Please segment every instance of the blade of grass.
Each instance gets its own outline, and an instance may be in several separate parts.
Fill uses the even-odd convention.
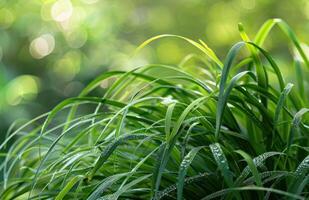
[[[190,150],[188,154],[183,159],[179,168],[178,176],[177,187],[177,200],[182,200],[183,198],[183,190],[185,177],[187,173],[187,171],[190,165],[197,154],[203,147],[203,146],[199,147],[196,147]]]
[[[219,66],[222,66],[222,64],[221,62],[212,50],[206,45],[202,43],[202,45],[188,38],[181,36],[169,34],[163,34],[151,38],[142,43],[135,51],[133,55],[136,55],[139,51],[150,43],[156,40],[167,37],[173,37],[178,38],[184,40],[188,42],[200,50],[204,53],[213,61]]]
[[[228,162],[219,144],[220,143],[216,143],[209,145],[209,146],[217,164],[227,185],[230,187],[231,187],[233,183],[232,174],[229,167]]]
[[[72,188],[77,182],[81,181],[84,177],[82,176],[76,176],[70,180],[66,185],[59,193],[55,198],[55,200],[62,200],[66,195]]]
[[[241,150],[236,150],[235,152],[239,154],[244,158],[247,163],[249,168],[253,175],[255,179],[255,181],[257,185],[258,186],[262,186],[262,183],[260,175],[254,162],[250,156],[245,152]]]

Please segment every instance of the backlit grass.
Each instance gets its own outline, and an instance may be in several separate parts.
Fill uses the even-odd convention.
[[[162,35],[149,39],[139,47],[137,51],[155,40],[165,37],[176,38],[184,40],[200,50],[201,54],[190,54],[177,66],[155,64],[139,67],[131,71],[118,71],[106,72],[95,79],[75,98],[68,99],[55,106],[53,110],[34,119],[11,132],[0,147],[5,159],[1,166],[3,177],[1,181],[0,199],[159,199],[305,199],[309,197],[309,163],[308,96],[308,78],[309,61],[300,43],[290,27],[281,19],[270,19],[260,29],[254,39],[250,39],[241,24],[239,26],[240,36],[244,40],[233,45],[224,59],[218,58],[214,51],[203,42],[173,35]],[[290,71],[296,79],[288,82],[282,74],[282,67],[262,45],[275,25],[287,36],[285,43],[295,49],[297,56],[292,55]],[[98,86],[112,82],[103,92],[103,96],[98,95],[104,90]]]

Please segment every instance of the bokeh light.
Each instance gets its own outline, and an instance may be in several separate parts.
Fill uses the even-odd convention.
[[[72,31],[65,34],[65,37],[68,44],[71,48],[79,48],[81,47],[86,43],[87,39],[88,36],[86,31],[82,30],[78,30],[80,31]]]
[[[57,61],[56,62],[53,68],[53,73],[59,78],[64,81],[69,81],[73,79],[80,70],[81,58],[81,56],[79,52],[77,51],[71,51],[67,53],[62,57],[62,58]]]
[[[33,100],[36,96],[39,91],[39,78],[34,76],[28,75],[21,75],[23,76],[19,76],[11,81],[10,82],[7,86],[6,92],[6,96],[7,102],[11,105],[16,105],[22,102],[22,100]]]
[[[40,59],[48,55],[53,51],[55,46],[55,42],[54,37],[50,34],[44,34],[36,38],[31,42],[30,47],[29,49],[32,56],[37,59]]]
[[[71,16],[73,12],[73,8],[72,4],[70,0],[57,0],[53,5],[51,9],[51,14],[54,20],[60,22],[62,22],[69,19]]]
[[[1,9],[0,7],[0,28],[6,28],[10,27],[14,20],[14,16],[12,12],[8,9],[4,8]]]

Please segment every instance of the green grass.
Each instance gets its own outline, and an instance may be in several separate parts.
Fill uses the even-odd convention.
[[[309,163],[308,96],[308,59],[292,29],[281,19],[271,19],[263,25],[252,41],[240,23],[239,30],[243,41],[233,45],[225,58],[221,60],[203,41],[194,41],[180,36],[170,35],[162,35],[149,39],[139,47],[138,51],[153,41],[165,37],[174,37],[184,40],[200,50],[201,54],[190,54],[177,66],[154,64],[140,67],[128,72],[121,71],[107,72],[94,79],[81,93],[78,97],[65,100],[48,113],[38,117],[10,133],[0,147],[4,161],[0,166],[3,176],[1,182],[0,199],[134,199],[305,199],[309,197]],[[282,65],[262,46],[273,26],[278,26],[287,37],[286,43],[297,50],[301,60],[291,60],[289,72],[294,79],[286,81],[286,77],[282,75]],[[100,83],[109,79],[114,80],[113,84],[100,97]]]

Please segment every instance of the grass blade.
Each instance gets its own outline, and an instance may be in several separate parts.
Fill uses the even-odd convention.
[[[217,164],[223,176],[225,181],[229,187],[231,187],[233,182],[232,178],[232,174],[229,168],[228,162],[219,144],[217,143],[216,143],[209,145],[209,146]]]
[[[245,152],[241,150],[236,150],[238,151],[234,151],[239,154],[244,158],[248,165],[255,179],[255,181],[258,186],[262,186],[262,183],[260,175],[254,162],[250,156]]]
[[[188,154],[183,159],[179,169],[177,185],[177,200],[182,200],[183,198],[183,190],[185,177],[187,173],[187,171],[190,165],[197,154],[203,147],[203,146],[201,147],[196,147],[190,150]]]

